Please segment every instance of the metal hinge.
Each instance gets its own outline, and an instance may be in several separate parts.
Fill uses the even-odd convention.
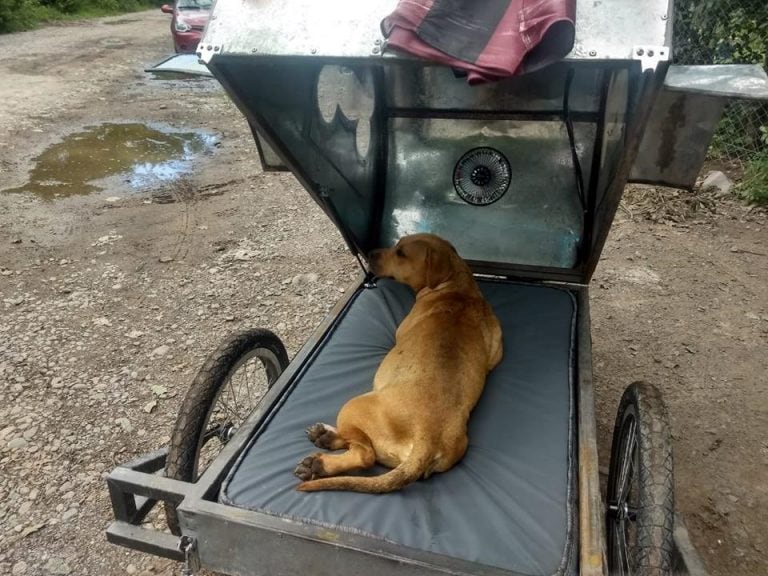
[[[644,71],[648,69],[655,69],[660,61],[666,61],[670,59],[671,53],[671,48],[664,46],[633,46],[633,59],[640,60],[642,69]]]
[[[197,553],[197,549],[196,540],[189,536],[181,536],[179,543],[179,550],[183,552],[184,556],[184,564],[181,572],[181,576],[194,576],[195,572],[200,569],[199,557]]]

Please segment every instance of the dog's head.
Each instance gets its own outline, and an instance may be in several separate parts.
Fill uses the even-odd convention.
[[[447,241],[433,234],[415,234],[402,237],[393,248],[376,250],[369,255],[370,268],[375,276],[392,278],[397,281],[408,285],[417,292],[424,288],[434,288],[440,284],[449,280],[458,269],[461,261],[454,247]]]

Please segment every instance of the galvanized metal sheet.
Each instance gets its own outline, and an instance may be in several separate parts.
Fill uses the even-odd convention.
[[[305,56],[332,58],[379,58],[382,54],[397,59],[410,57],[382,50],[384,41],[379,23],[397,6],[397,0],[262,0],[245,2],[241,0],[217,0],[202,43],[202,57],[207,60],[220,53],[250,55]],[[577,4],[576,39],[570,59],[614,60],[640,59],[638,47],[653,47],[655,58],[668,59],[671,36],[670,0],[647,0],[631,2],[624,0],[589,0]],[[647,58],[647,49],[642,56]]]
[[[177,54],[145,70],[146,72],[150,72],[160,76],[167,74],[182,74],[194,76],[202,76],[211,77],[212,75],[208,68],[204,64],[200,63],[198,56],[194,54]]]
[[[755,100],[768,100],[768,76],[761,65],[703,65],[701,66],[671,66],[665,80],[665,89],[672,91],[678,91],[703,94],[724,97]]]
[[[635,182],[657,184],[680,188],[690,189],[694,186],[707,152],[712,136],[721,116],[725,100],[716,96],[671,91],[665,88],[661,93],[653,109],[636,159],[629,180]]]

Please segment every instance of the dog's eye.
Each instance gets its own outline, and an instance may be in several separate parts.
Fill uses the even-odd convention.
[[[397,248],[396,253],[397,256],[403,258],[405,257],[404,250],[403,252],[402,248]]]

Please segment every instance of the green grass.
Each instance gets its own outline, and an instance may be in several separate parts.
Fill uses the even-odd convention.
[[[756,155],[746,163],[744,175],[737,187],[738,194],[750,202],[764,205],[768,204],[768,150],[764,150]]]
[[[101,17],[142,10],[158,6],[163,2],[159,0],[0,0],[0,33],[14,32],[31,29],[47,23],[79,19]]]

